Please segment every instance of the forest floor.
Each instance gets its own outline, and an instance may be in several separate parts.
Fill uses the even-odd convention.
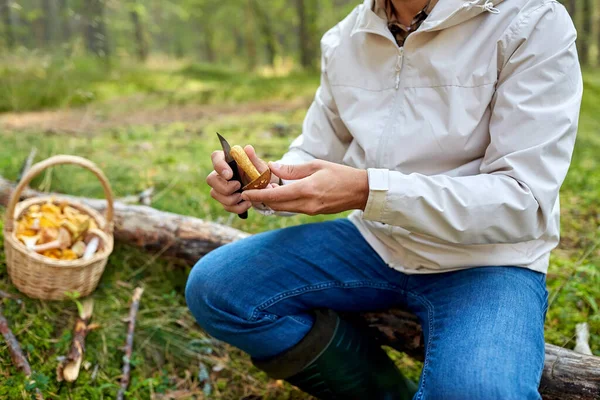
[[[3,104],[5,113],[0,115],[0,175],[13,180],[32,146],[38,149],[38,160],[60,153],[81,155],[97,162],[109,177],[117,197],[135,194],[153,185],[156,189],[152,207],[212,220],[252,233],[340,216],[317,217],[265,218],[251,212],[247,221],[225,214],[209,195],[204,179],[211,168],[209,154],[220,146],[214,132],[219,131],[233,144],[253,144],[262,157],[273,161],[284,153],[291,139],[300,133],[302,120],[318,82],[318,76],[307,74],[268,78],[252,74],[226,73],[227,69],[190,65],[164,71],[151,68],[135,73],[126,68],[101,78],[74,77],[75,86],[60,89],[72,94],[82,89],[90,90],[89,101],[64,104],[57,95],[43,105],[12,88],[13,99]],[[113,399],[118,389],[126,327],[122,320],[126,316],[133,287],[144,286],[135,338],[132,380],[128,393],[130,399],[305,399],[304,395],[284,383],[268,380],[241,352],[212,339],[198,328],[186,307],[183,290],[190,267],[118,244],[93,297],[96,303],[93,320],[102,326],[88,335],[84,369],[75,384],[57,384],[55,370],[58,357],[67,353],[77,312],[75,301],[46,302],[24,298],[21,303],[4,299],[1,306],[34,369],[36,384],[48,399]],[[548,279],[550,302],[546,325],[546,341],[562,346],[573,348],[575,323],[586,321],[590,324],[592,350],[600,356],[600,258],[598,229],[600,217],[600,173],[597,156],[600,151],[600,72],[586,72],[585,96],[578,140],[572,166],[561,192],[562,242],[553,254]],[[101,198],[101,187],[88,173],[68,167],[57,167],[33,182],[33,188]],[[6,347],[0,341],[0,398],[19,399],[31,398],[32,388],[11,364]],[[416,379],[420,364],[393,351],[394,359]],[[17,294],[7,275],[3,253],[0,248],[0,289]],[[17,72],[13,82],[23,82]]]

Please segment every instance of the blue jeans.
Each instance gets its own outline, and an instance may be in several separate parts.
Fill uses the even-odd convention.
[[[369,311],[398,306],[407,307],[420,318],[424,331],[426,355],[416,399],[473,400],[541,399],[538,391],[544,360],[544,321],[548,302],[544,274],[517,267],[482,267],[438,274],[408,275],[389,268],[368,244],[350,221],[342,219],[334,221],[304,225],[262,233],[214,250],[199,261],[190,274],[186,289],[186,300],[198,323],[210,334],[241,349],[257,359],[275,356],[296,345],[311,328],[313,321],[309,309],[328,308],[338,311]]]

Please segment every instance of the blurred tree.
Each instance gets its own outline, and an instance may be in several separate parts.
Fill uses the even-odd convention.
[[[591,0],[582,0],[582,19],[583,19],[579,33],[580,53],[580,57],[582,65],[589,65],[591,60],[590,59],[590,43],[592,39],[592,20],[594,17],[592,10],[592,4]]]
[[[311,69],[315,67],[316,54],[316,50],[318,42],[317,29],[317,18],[318,14],[317,10],[318,2],[315,0],[296,0],[296,6],[298,17],[298,30],[300,53],[300,59],[302,67],[307,69]]]
[[[42,15],[42,19],[44,35],[45,45],[49,47],[57,40],[57,29],[58,25],[57,16],[57,7],[56,0],[42,0],[41,8],[43,13]]]
[[[265,45],[265,50],[268,64],[272,66],[275,64],[275,60],[277,53],[277,44],[271,21],[263,3],[259,2],[256,0],[250,0],[250,2],[252,7],[262,34]]]
[[[567,9],[569,13],[572,16],[573,20],[576,14],[576,6],[577,0],[567,0]]]
[[[257,52],[255,28],[254,8],[252,4],[252,0],[248,0],[246,7],[245,20],[244,25],[246,29],[244,40],[245,39],[247,54],[247,69],[251,71],[255,69],[257,65]]]
[[[0,0],[0,15],[2,20],[4,31],[4,41],[6,46],[9,50],[15,47],[15,39],[11,15],[12,5],[12,0]]]
[[[136,46],[136,50],[137,58],[141,61],[146,61],[149,52],[147,35],[144,28],[144,24],[143,20],[145,16],[146,12],[145,7],[136,0],[133,0],[131,5],[130,16],[134,29],[135,40]]]
[[[62,39],[63,42],[70,42],[72,34],[71,23],[71,19],[70,17],[71,11],[69,7],[68,0],[59,0],[58,7],[58,13],[60,22]]]
[[[108,58],[109,54],[109,50],[105,19],[105,0],[85,0],[83,7],[85,22],[85,29],[84,33],[87,50],[91,53],[103,58]]]
[[[74,41],[75,37],[83,37],[82,42],[89,53],[105,57],[110,53],[131,54],[143,62],[154,52],[182,58],[198,59],[208,63],[218,63],[253,69],[261,65],[274,66],[279,59],[286,66],[294,59],[301,68],[314,69],[319,65],[319,39],[323,33],[340,22],[361,0],[138,0],[0,0],[0,45],[11,49],[17,44],[29,48],[41,48]],[[600,0],[560,0],[573,18],[578,31],[577,45],[582,65],[600,64],[600,30],[598,22],[600,17]]]

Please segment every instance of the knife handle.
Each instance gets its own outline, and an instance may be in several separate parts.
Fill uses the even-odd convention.
[[[240,182],[240,189],[239,189],[234,193],[241,193],[243,184],[239,172],[237,164],[235,160],[232,161],[228,163],[228,164],[232,170],[233,174],[232,180]],[[246,210],[244,213],[238,214],[239,218],[243,219],[247,219],[248,217],[248,213]]]

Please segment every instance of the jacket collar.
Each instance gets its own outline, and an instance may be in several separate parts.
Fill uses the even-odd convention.
[[[484,12],[499,13],[495,6],[504,0],[439,0],[425,21],[419,27],[418,31],[434,31],[448,28],[466,21]],[[359,11],[359,15],[351,32],[351,36],[359,32],[363,32],[374,33],[394,40],[387,26],[387,22],[372,11],[374,0],[364,0],[363,5]]]

